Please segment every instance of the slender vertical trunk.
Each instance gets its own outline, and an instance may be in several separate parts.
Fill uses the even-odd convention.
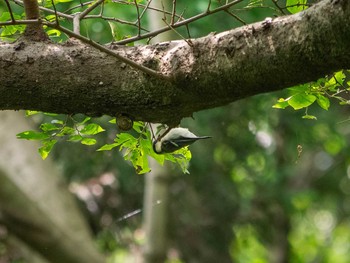
[[[26,27],[24,35],[26,38],[35,41],[41,41],[48,40],[48,37],[44,31],[42,25],[40,24],[28,24]],[[39,19],[40,17],[38,2],[37,0],[25,0],[23,2],[24,4],[24,8],[26,16],[26,19]]]
[[[146,177],[144,204],[144,227],[146,238],[144,249],[144,263],[163,263],[166,258],[168,247],[168,225],[170,182],[171,176],[169,173],[168,165],[166,164],[162,167],[154,161],[152,159],[151,164],[152,170]],[[150,11],[149,16],[150,29],[153,30],[166,26],[162,20],[164,16],[161,12]],[[171,11],[172,1],[168,0],[154,0],[151,5],[161,10],[164,8]],[[170,31],[151,39],[155,42],[165,41],[174,38],[174,34]]]

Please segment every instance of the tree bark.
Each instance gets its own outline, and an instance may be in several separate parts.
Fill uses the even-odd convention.
[[[131,47],[115,46],[114,51],[136,62],[169,76],[170,80],[153,77],[127,66],[123,63],[84,44],[80,44],[75,41],[64,44],[29,42],[23,39],[12,44],[0,43],[0,109],[27,109],[70,114],[79,113],[95,116],[105,114],[113,116],[118,113],[126,113],[138,120],[171,124],[176,124],[184,117],[191,116],[193,112],[224,105],[242,98],[258,94],[282,89],[295,85],[312,81],[338,70],[350,67],[350,5],[348,0],[324,0],[303,12],[294,15],[277,18],[245,26],[225,32],[191,40],[192,46],[183,40],[143,46]]]

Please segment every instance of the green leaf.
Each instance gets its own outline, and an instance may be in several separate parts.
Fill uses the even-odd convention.
[[[51,136],[48,134],[43,132],[29,131],[25,131],[20,133],[19,133],[15,136],[19,139],[36,140],[44,140],[49,138]]]
[[[98,149],[96,150],[99,151],[107,151],[111,150],[116,147],[120,145],[119,143],[113,143],[111,144],[106,144],[101,147]]]
[[[76,131],[75,129],[71,127],[70,127],[67,126],[63,127],[57,135],[58,136],[74,135]]]
[[[275,108],[284,109],[288,106],[289,106],[289,105],[288,101],[282,98],[281,98],[277,101],[278,102],[271,107]]]
[[[134,121],[133,128],[136,132],[141,133],[143,131],[145,127],[143,126],[145,126],[143,122],[135,122]]]
[[[45,160],[48,156],[52,149],[55,144],[56,144],[57,140],[46,140],[42,142],[44,144],[38,149],[40,156],[41,154],[42,159]]]
[[[84,138],[80,135],[73,134],[75,135],[70,135],[68,141],[80,141]]]
[[[47,116],[54,117],[58,116],[59,115],[55,113],[43,112],[43,114]],[[63,121],[58,121],[60,122],[64,123],[63,122]],[[55,120],[57,121],[59,120]]]
[[[336,80],[336,82],[340,84],[341,85],[342,85],[344,81],[346,76],[345,75],[343,71],[339,71],[335,73],[334,77]]]
[[[51,29],[46,31],[47,35],[52,36],[53,36],[57,37],[61,35],[61,31],[60,31],[56,29]]]
[[[110,120],[109,123],[116,124],[116,118],[114,118]]]
[[[101,126],[95,123],[93,123],[86,125],[81,131],[80,129],[80,133],[84,134],[85,135],[94,135],[99,133],[105,131]]]
[[[80,144],[89,145],[93,145],[97,143],[96,139],[90,138],[83,138],[80,142],[82,143]]]
[[[301,93],[291,96],[288,100],[288,104],[295,110],[301,109],[309,106],[316,100],[316,96],[309,94]]]
[[[317,117],[315,116],[306,114],[306,116],[305,114],[302,118],[304,119],[317,120]]]
[[[318,94],[317,98],[317,102],[321,108],[324,108],[322,109],[328,110],[330,106],[330,102],[328,98],[320,94]]]
[[[61,120],[60,120],[55,119],[50,122],[54,124],[64,125],[64,122]],[[51,116],[45,113],[44,114],[49,116]]]
[[[307,0],[287,0],[286,3],[287,10],[291,13],[294,14],[304,10],[307,9],[306,2],[307,4]]]
[[[86,117],[83,121],[78,124],[84,125],[82,124],[84,124],[90,120],[91,120],[91,117]]]
[[[45,132],[56,130],[57,130],[60,128],[55,125],[51,123],[44,123],[40,125],[40,129]]]
[[[130,148],[135,147],[138,142],[136,138],[130,134],[126,133],[120,133],[120,135],[119,133],[114,141],[120,145],[121,145],[121,150],[123,147]]]
[[[25,113],[26,116],[31,116],[42,112],[39,111],[36,111],[26,110]]]

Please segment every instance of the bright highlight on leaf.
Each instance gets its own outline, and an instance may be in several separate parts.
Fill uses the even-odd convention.
[[[302,11],[306,9],[307,9],[306,2],[307,4],[307,0],[287,0],[286,3],[287,10],[292,14],[294,14]]]
[[[88,135],[94,135],[99,133],[105,131],[101,126],[95,123],[91,123],[86,126],[81,130],[80,131],[81,134]]]
[[[38,149],[39,153],[44,161],[48,156],[54,145],[56,144],[57,140],[45,140],[47,141],[43,141],[42,146]]]
[[[295,110],[296,110],[308,107],[309,106],[316,100],[316,96],[308,94],[303,93],[305,94],[300,93],[292,96],[288,99],[288,104]]]

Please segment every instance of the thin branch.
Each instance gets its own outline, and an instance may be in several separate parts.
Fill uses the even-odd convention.
[[[94,4],[90,6],[79,15],[81,21],[87,14],[88,14],[104,2],[104,0],[99,0],[94,3]]]
[[[56,11],[57,16],[64,18],[73,20],[74,16],[73,15],[69,15],[58,11]],[[53,14],[55,14],[54,10],[40,6],[39,5],[39,9],[46,12]],[[13,0],[16,4],[22,7],[24,6],[23,1],[19,0]]]
[[[80,14],[78,13],[74,16],[73,21],[73,31],[75,34],[79,34],[80,36]]]
[[[61,31],[71,37],[78,39],[84,43],[88,44],[93,47],[105,53],[114,57],[130,66],[139,70],[154,77],[161,78],[166,80],[170,80],[170,77],[164,75],[158,72],[146,67],[139,64],[131,60],[116,53],[102,45],[95,42],[88,38],[75,33],[68,29],[63,27],[58,24],[54,23],[43,23],[43,24]]]
[[[174,23],[175,16],[176,12],[176,0],[173,0],[173,6],[172,11],[171,20],[170,24],[173,25]]]
[[[39,19],[31,19],[29,20],[22,20],[8,21],[0,22],[0,26],[19,25],[23,25],[34,24],[40,24],[43,22]]]
[[[141,14],[140,16],[140,20],[145,14],[146,12],[150,7],[151,2],[152,4],[152,0],[148,1],[147,0],[147,5],[143,7],[144,9]],[[139,5],[140,7],[140,4]]]
[[[95,2],[93,1],[89,1],[87,2],[81,3],[78,5],[71,7],[70,8],[65,10],[64,12],[66,13],[67,12],[73,11],[75,9],[81,8],[87,5],[89,5]]]
[[[187,39],[184,37],[176,30],[164,19],[163,21],[170,27],[173,31],[174,32],[190,46],[193,47],[193,44],[191,40],[189,39]]]
[[[137,0],[134,0],[135,6],[136,6],[137,14],[137,18],[138,32],[138,36],[142,35],[141,34],[141,26],[140,15],[139,8],[137,2]]]
[[[54,11],[56,24],[59,25],[59,21],[57,13],[57,11],[54,1],[55,0],[51,0],[51,1]]]
[[[245,0],[236,0],[227,4],[212,10],[208,12],[207,10],[204,12],[187,19],[178,22],[174,24],[171,29],[169,26],[167,26],[159,29],[139,36],[136,36],[128,38],[127,39],[116,42],[114,43],[117,44],[122,45],[137,41],[148,38],[151,38],[157,35],[170,30],[174,28],[180,27],[200,19],[211,14],[213,14],[227,9],[234,5],[235,5]]]
[[[286,14],[283,9],[279,6],[277,2],[279,0],[272,0],[273,3],[281,13],[281,14],[285,15]]]
[[[171,12],[154,7],[150,6],[150,3],[153,1],[149,1],[148,0],[147,5],[142,4],[138,4],[140,8],[141,6],[142,8],[151,10],[167,14],[168,15],[172,15],[172,12]],[[111,0],[115,3],[126,5],[134,5],[134,3],[133,2],[129,2],[117,0]],[[174,15],[178,18],[180,17],[178,15]]]
[[[247,23],[239,17],[230,11],[229,10],[225,10],[225,12],[240,22],[244,25],[248,24]]]
[[[210,13],[211,1],[212,0],[209,0],[207,8],[207,13]]]
[[[133,22],[127,21],[112,17],[105,17],[100,14],[98,15],[88,15],[83,19],[94,19],[98,18],[102,19],[106,21],[110,21],[122,24],[124,24],[135,27],[138,27],[138,25]],[[148,32],[150,31],[145,28],[141,27],[141,31],[142,30],[146,32]]]
[[[12,10],[10,5],[8,1],[9,0],[5,0],[5,2],[9,11],[11,19],[14,23],[15,19],[16,18],[14,18]]]

